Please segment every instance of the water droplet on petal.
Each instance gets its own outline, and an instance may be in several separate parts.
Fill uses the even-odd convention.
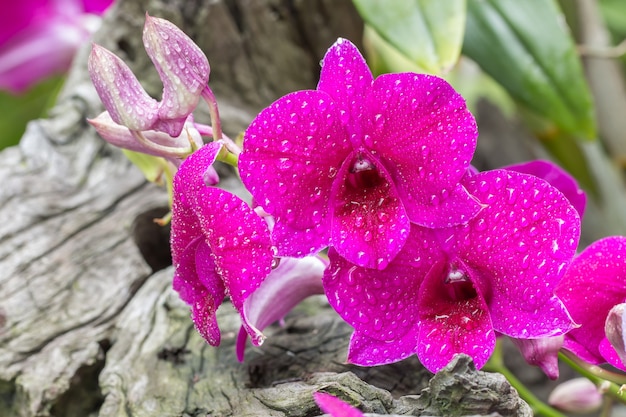
[[[375,126],[378,130],[382,130],[384,127],[385,121],[382,115],[383,114],[378,114],[374,116],[374,120]]]

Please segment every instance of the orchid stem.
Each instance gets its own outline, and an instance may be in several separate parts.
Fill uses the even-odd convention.
[[[170,157],[183,159],[187,157],[193,150],[191,147],[187,148],[181,148],[164,146],[153,142],[148,139],[139,131],[131,130],[132,135],[142,144],[148,148],[158,153],[159,156],[166,157]]]
[[[484,371],[495,372],[502,374],[517,391],[521,398],[528,403],[533,410],[534,415],[549,417],[567,417],[555,409],[546,404],[534,395],[505,365],[503,359],[501,343],[498,340],[492,356],[483,368]]]
[[[568,351],[560,351],[559,358],[569,365],[573,369],[594,383],[602,393],[622,403],[626,404],[626,377],[606,370],[600,367],[583,361]]]
[[[238,156],[229,151],[225,146],[219,153],[217,157],[217,161],[218,160],[234,167],[234,168],[238,168]]]
[[[202,96],[209,108],[209,113],[211,121],[212,136],[215,141],[219,140],[223,140],[226,148],[237,157],[242,150],[229,138],[223,134],[216,97],[208,85],[202,90]]]

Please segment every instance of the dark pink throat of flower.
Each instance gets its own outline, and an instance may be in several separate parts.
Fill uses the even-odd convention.
[[[382,179],[374,163],[365,156],[359,153],[349,168],[349,172],[347,177],[347,181],[350,186],[356,189],[360,189],[375,188],[380,184]]]
[[[464,270],[451,266],[444,278],[444,283],[443,287],[446,294],[450,300],[455,302],[467,300],[475,298],[477,295],[476,289]]]

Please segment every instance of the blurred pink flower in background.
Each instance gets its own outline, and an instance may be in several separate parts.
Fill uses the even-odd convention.
[[[112,4],[113,0],[22,0],[6,2],[0,18],[0,90],[7,90],[13,93],[21,93],[44,78],[67,71],[76,51],[98,27],[101,19],[100,15]]]

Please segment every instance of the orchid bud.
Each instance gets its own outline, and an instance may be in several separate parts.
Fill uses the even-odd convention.
[[[626,324],[624,320],[624,311],[626,306],[626,302],[615,306],[608,313],[605,323],[605,333],[608,340],[616,352],[623,364],[626,365],[626,350],[625,348],[626,342],[624,338],[625,334],[625,328]]]
[[[519,349],[527,363],[541,368],[542,370],[550,379],[555,380],[559,378],[558,357],[558,352],[563,344],[564,336],[557,336],[555,337],[549,337],[534,339],[518,339],[512,338],[512,340]]]
[[[158,102],[148,95],[128,66],[117,56],[103,47],[94,44],[88,60],[88,69],[93,83],[100,98],[113,121],[131,130],[140,131],[151,129],[158,116]]]
[[[155,66],[163,83],[163,89],[162,100],[159,105],[158,115],[160,120],[157,128],[166,132],[173,136],[179,135],[185,119],[197,106],[203,89],[207,86],[210,70],[208,59],[196,44],[176,26],[167,20],[146,16],[143,37],[143,42],[147,52]]]
[[[566,412],[580,414],[586,414],[598,410],[602,404],[602,395],[591,381],[585,378],[574,378],[558,385],[549,396],[548,403],[554,407]]]

